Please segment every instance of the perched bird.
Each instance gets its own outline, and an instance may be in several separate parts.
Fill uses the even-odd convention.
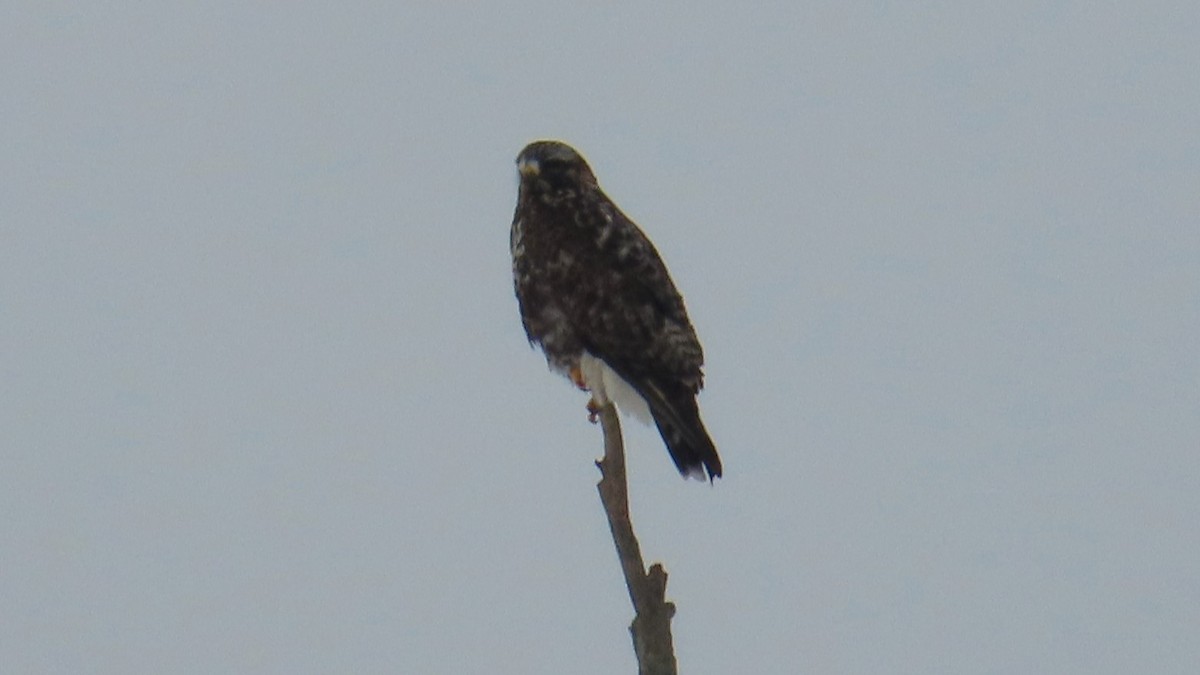
[[[678,470],[685,476],[713,479],[722,475],[721,459],[702,422],[696,398],[703,385],[703,353],[682,299],[657,251],[640,229],[604,194],[586,161],[575,149],[559,141],[542,140],[528,144],[516,158],[520,179],[518,200],[510,235],[515,290],[524,327],[530,343],[540,345],[550,366],[593,394],[589,409],[613,400],[622,411],[655,423]]]

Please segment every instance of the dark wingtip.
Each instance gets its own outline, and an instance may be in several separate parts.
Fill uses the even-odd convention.
[[[708,475],[708,481],[710,485],[714,483],[715,479],[722,477],[722,467],[720,463],[719,457],[717,457],[714,448],[713,455],[715,462],[704,464],[704,468]]]
[[[656,422],[672,459],[681,475],[685,478],[707,479],[711,485],[716,478],[722,477],[723,470],[721,461],[715,447],[702,424],[698,423],[690,433],[674,426],[669,422],[656,418]]]
[[[642,380],[638,389],[649,405],[651,414],[670,455],[678,470],[685,478],[694,477],[702,481],[706,479],[711,483],[722,475],[722,465],[715,446],[700,417],[694,391],[679,385],[666,386],[660,382]]]

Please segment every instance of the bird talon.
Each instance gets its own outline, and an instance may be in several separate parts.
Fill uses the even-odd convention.
[[[568,375],[570,380],[577,388],[583,391],[589,391],[580,366],[576,365],[569,368]]]
[[[599,420],[599,414],[601,410],[601,406],[594,398],[590,398],[586,406],[588,413],[588,421],[593,424],[596,424]]]

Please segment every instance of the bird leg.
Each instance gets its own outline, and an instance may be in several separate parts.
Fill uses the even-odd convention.
[[[579,389],[583,391],[589,391],[580,366],[578,365],[572,365],[569,369],[568,374],[570,381]]]
[[[568,374],[569,378],[576,387],[582,391],[590,391],[585,380],[580,366],[574,365],[569,368]],[[602,408],[593,395],[586,404],[589,422],[596,424],[599,420],[598,416]]]

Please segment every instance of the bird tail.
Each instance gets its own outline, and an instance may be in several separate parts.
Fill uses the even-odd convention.
[[[678,470],[684,477],[694,477],[702,480],[706,478],[710,481],[722,476],[722,464],[714,445],[697,414],[693,424],[688,427],[680,426],[666,416],[660,415],[652,410],[657,427]]]
[[[712,480],[722,476],[722,464],[714,444],[704,426],[700,416],[695,390],[681,383],[658,380],[651,377],[631,377],[629,373],[617,369],[608,364],[622,381],[634,389],[646,403],[650,413],[679,472],[685,477]]]
[[[651,384],[647,402],[656,425],[679,472],[684,476],[711,480],[722,476],[722,464],[714,444],[704,426],[700,416],[695,394],[685,389],[669,393]]]

